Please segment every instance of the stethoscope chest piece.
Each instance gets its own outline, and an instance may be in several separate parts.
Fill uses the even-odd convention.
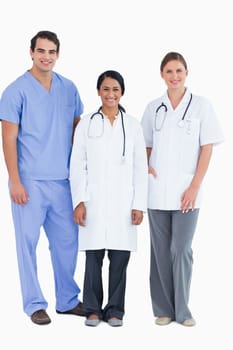
[[[192,120],[188,119],[184,120],[180,120],[177,124],[180,128],[185,128],[186,132],[186,134],[190,135],[191,134],[191,130]]]
[[[183,128],[185,125],[185,121],[184,120],[180,120],[177,125],[181,128]]]
[[[124,154],[124,156],[122,155],[121,159],[121,163],[122,165],[126,163],[126,158]]]

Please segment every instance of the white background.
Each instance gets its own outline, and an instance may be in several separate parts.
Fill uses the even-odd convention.
[[[231,334],[233,309],[232,266],[232,218],[232,171],[230,167],[232,160],[232,83],[233,79],[232,20],[231,1],[192,0],[131,0],[82,0],[51,1],[8,0],[1,4],[0,39],[1,50],[0,79],[0,93],[12,81],[32,66],[29,52],[30,40],[40,30],[50,30],[56,32],[61,42],[61,55],[54,70],[73,80],[77,85],[85,106],[85,112],[90,112],[100,104],[96,91],[96,79],[106,69],[117,69],[125,78],[126,90],[122,103],[129,113],[140,119],[147,103],[164,92],[165,87],[159,73],[160,61],[168,51],[177,51],[183,54],[189,65],[187,85],[193,93],[205,96],[211,100],[219,117],[226,139],[225,143],[215,148],[214,153],[205,183],[206,189],[204,200],[193,245],[194,255],[194,265],[190,299],[190,307],[197,322],[197,327],[187,328],[174,323],[166,327],[155,326],[152,313],[149,290],[149,238],[147,216],[138,230],[138,252],[132,255],[128,270],[126,301],[126,313],[123,327],[114,329],[103,323],[96,328],[84,327],[84,318],[56,315],[54,308],[55,303],[53,279],[47,242],[43,230],[38,248],[38,271],[43,291],[49,303],[48,312],[53,320],[49,326],[35,326],[22,310],[11,212],[7,189],[7,176],[1,149],[0,158],[0,267],[1,285],[0,292],[1,312],[0,349],[81,349],[123,349],[136,347],[147,349],[194,349],[205,348],[232,349],[232,338]],[[84,263],[84,255],[80,252],[76,274],[77,281],[82,289]],[[105,260],[104,276],[107,277],[107,260]]]

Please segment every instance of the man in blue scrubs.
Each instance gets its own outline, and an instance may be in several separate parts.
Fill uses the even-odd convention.
[[[40,31],[31,40],[30,53],[33,63],[31,68],[7,87],[3,93],[0,103],[0,117],[2,124],[3,149],[9,177],[9,188],[12,204],[12,212],[15,229],[18,262],[24,311],[35,324],[47,324],[52,321],[46,311],[48,304],[42,292],[38,278],[37,269],[36,250],[42,226],[49,241],[49,246],[54,274],[56,297],[56,311],[60,314],[73,314],[83,317],[82,304],[78,298],[80,290],[74,279],[78,248],[78,226],[74,223],[69,180],[69,163],[74,129],[80,119],[80,115],[83,111],[83,105],[76,87],[73,82],[54,72],[53,68],[59,56],[60,43],[55,33],[48,31]]]

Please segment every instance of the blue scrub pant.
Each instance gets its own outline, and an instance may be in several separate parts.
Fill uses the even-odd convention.
[[[184,214],[179,210],[174,211],[156,210],[148,209],[148,215],[150,227],[151,245],[150,280],[150,286],[152,305],[154,316],[167,316],[180,323],[192,317],[191,313],[188,307],[190,285],[191,281],[193,259],[193,255],[191,246],[198,218],[199,208]]]
[[[49,246],[54,274],[56,299],[56,309],[59,311],[66,311],[72,309],[79,303],[78,296],[80,290],[74,279],[74,275],[76,266],[78,249],[78,228],[73,219],[73,212],[70,189],[70,185],[68,180],[51,181],[23,180],[23,183],[29,196],[29,200],[27,204],[23,205],[12,203],[12,212],[15,229],[17,254],[20,279],[24,311],[29,316],[34,312],[40,309],[46,309],[48,304],[42,292],[38,278],[37,267],[36,250],[40,234],[41,227],[43,227],[49,242]]]

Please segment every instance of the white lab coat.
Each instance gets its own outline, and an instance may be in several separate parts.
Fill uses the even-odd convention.
[[[99,115],[95,116],[89,125],[91,115],[84,116],[79,123],[75,132],[73,148],[71,156],[70,174],[71,189],[74,209],[80,202],[84,202],[86,209],[86,223],[85,227],[79,227],[79,250],[106,249],[126,250],[135,251],[137,247],[137,237],[136,226],[132,224],[131,214],[133,209],[137,209],[143,211],[147,211],[147,187],[148,183],[146,149],[142,128],[138,120],[124,113],[123,115],[126,139],[125,140],[125,160],[122,160],[123,146],[123,133],[120,113],[112,126],[105,116],[103,121]]]
[[[199,96],[193,96],[191,103],[185,117],[183,127],[178,126],[179,121],[181,120],[190,98],[190,91],[187,89],[183,98],[175,110],[174,110],[166,93],[161,97],[149,103],[146,108],[142,120],[142,124],[147,148],[152,148],[150,160],[150,165],[156,170],[157,174],[156,178],[149,173],[148,208],[152,209],[169,210],[179,210],[181,203],[181,195],[189,186],[195,173],[201,146],[207,144],[211,144],[215,145],[223,141],[224,137],[216,117],[214,110],[208,100]],[[157,123],[156,128],[163,127],[158,132],[155,127],[155,116],[157,107],[161,105],[162,101],[167,107],[167,112],[166,116],[162,107],[158,113]],[[196,209],[200,207],[203,189],[201,185],[195,205]]]

